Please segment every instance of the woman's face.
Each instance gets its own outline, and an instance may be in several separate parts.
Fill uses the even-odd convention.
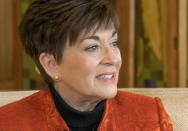
[[[58,72],[61,76],[61,80],[55,84],[60,92],[61,90],[63,95],[69,96],[77,99],[83,98],[84,99],[101,99],[110,98],[115,96],[117,92],[117,87],[119,71],[121,66],[121,57],[120,52],[118,46],[117,33],[113,27],[112,29],[100,30],[93,34],[88,34],[84,36],[79,37],[76,43],[72,46],[67,45],[64,50],[61,64],[58,65]]]

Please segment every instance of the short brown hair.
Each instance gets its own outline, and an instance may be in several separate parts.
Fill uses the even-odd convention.
[[[68,39],[71,45],[73,45],[79,36],[80,33],[84,31],[88,32],[95,27],[95,31],[102,27],[106,28],[113,24],[117,30],[119,25],[118,19],[112,6],[112,2],[109,0],[34,0],[31,4],[23,17],[22,21],[20,25],[20,36],[23,46],[25,49],[26,53],[32,57],[40,71],[45,81],[49,84],[53,83],[53,81],[47,74],[41,65],[39,59],[40,53],[45,52],[53,55],[57,62],[60,64],[63,53],[64,48]]]

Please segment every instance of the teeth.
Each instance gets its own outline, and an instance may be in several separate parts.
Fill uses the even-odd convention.
[[[104,79],[105,78],[112,78],[113,75],[100,75],[102,76],[98,76],[98,78]]]

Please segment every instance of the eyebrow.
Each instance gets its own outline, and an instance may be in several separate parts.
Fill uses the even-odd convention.
[[[84,39],[82,40],[85,40],[92,39],[98,41],[100,40],[99,36],[94,36],[96,35],[88,37]],[[117,33],[117,31],[115,31],[112,33],[112,37],[114,37]]]

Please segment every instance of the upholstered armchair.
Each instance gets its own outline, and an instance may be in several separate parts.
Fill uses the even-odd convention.
[[[162,101],[167,112],[171,118],[173,124],[174,130],[175,131],[188,131],[188,88],[123,88],[119,90],[121,90],[139,94],[142,94],[147,96],[156,97],[156,96],[160,97]],[[20,99],[36,92],[38,91],[12,91],[10,92],[0,92],[0,106],[2,106],[11,102],[16,101]]]

